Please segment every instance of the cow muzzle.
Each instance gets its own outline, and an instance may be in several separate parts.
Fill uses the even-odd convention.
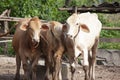
[[[34,48],[37,48],[39,44],[39,40],[36,41],[34,38],[32,41]]]
[[[72,36],[73,35],[67,34],[67,37],[71,39],[75,38]]]

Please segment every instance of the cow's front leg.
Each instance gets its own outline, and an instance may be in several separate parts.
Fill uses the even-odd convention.
[[[73,64],[70,64],[71,74],[71,80],[74,80],[75,68],[75,63],[71,63]]]
[[[38,61],[39,59],[39,55],[37,55],[33,61],[32,64],[32,80],[37,80],[36,74]]]
[[[17,53],[16,56],[16,67],[17,65],[16,70],[15,79],[13,80],[20,80],[20,69],[21,63],[21,59],[19,55],[19,53]]]
[[[24,80],[31,80],[30,75],[31,73],[30,69],[30,65],[29,65],[27,60],[24,56],[24,59],[22,56],[22,60],[21,58],[23,67],[24,73]]]
[[[88,51],[89,50],[85,49],[83,51],[83,69],[85,73],[85,80],[89,80],[89,68],[88,55]]]

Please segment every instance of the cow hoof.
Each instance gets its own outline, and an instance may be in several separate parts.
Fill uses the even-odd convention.
[[[16,75],[14,79],[15,80],[20,80],[20,75]]]

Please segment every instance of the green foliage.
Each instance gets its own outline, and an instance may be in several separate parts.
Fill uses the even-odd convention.
[[[13,49],[12,44],[10,41],[8,44],[8,54],[6,55],[11,56],[15,55],[15,53]]]
[[[114,38],[120,38],[120,31],[107,30],[102,30],[101,33],[100,37],[101,37]]]
[[[15,54],[15,53],[12,46],[11,42],[8,42],[7,45],[7,53],[4,53],[4,46],[0,46],[0,54],[4,54],[10,56],[16,55]]]
[[[103,26],[107,26],[112,27],[116,26],[119,27],[120,25],[120,19],[119,21],[120,15],[118,14],[117,16],[116,14],[114,15],[110,14],[112,15],[108,14],[110,15],[106,14],[98,14],[99,16],[100,21],[101,21]],[[102,30],[101,35],[101,37],[107,37],[111,38],[109,37],[116,38],[114,37],[119,38],[120,36],[120,31],[108,30]],[[117,20],[117,21],[116,22],[116,20]]]
[[[11,12],[10,16],[17,17],[28,17],[39,16],[40,19],[49,20],[54,20],[62,22],[66,22],[64,21],[71,15],[66,11],[59,11],[58,9],[59,7],[63,7],[64,3],[65,0],[1,0],[0,3],[0,14],[5,10],[7,9],[11,9]],[[120,0],[71,0],[70,5],[69,3],[69,7],[74,6],[78,6],[87,5],[85,6],[97,5],[103,2],[110,2],[112,3],[116,1],[120,2]],[[112,26],[110,27],[118,26],[119,28],[120,24],[120,19],[116,20],[115,21],[113,17],[111,20],[104,14],[98,14],[99,18],[103,25],[104,26]],[[120,38],[120,31],[116,31],[102,30],[100,38],[101,37],[115,37]],[[114,46],[114,44],[110,43],[111,44],[100,43],[99,48],[120,48],[119,44],[115,44],[115,47]],[[8,51],[8,53],[9,51],[11,56],[11,54],[15,54],[14,53],[10,42],[8,45],[9,46]],[[3,49],[4,48],[0,47],[0,54],[3,53]],[[119,13],[117,17],[115,13],[114,17],[117,18],[119,15]],[[10,25],[12,25],[15,23],[10,23]],[[11,32],[14,33],[14,32],[15,31]]]
[[[11,9],[11,16],[18,17],[28,17],[39,16],[41,19],[50,20],[63,21],[61,22],[65,21],[68,16],[68,13],[66,11],[64,12],[59,11],[58,8],[59,7],[61,6],[58,6],[60,3],[61,1],[61,3],[64,1],[60,0],[15,0],[17,1],[13,0],[2,0],[0,4],[1,6],[0,5],[1,9],[0,12],[4,11],[6,9]],[[61,4],[62,7],[63,5]]]
[[[2,47],[0,47],[0,54],[4,54],[2,53],[4,52]]]
[[[106,43],[102,42],[104,43],[100,43],[98,47],[98,48],[103,49],[116,49],[120,50],[120,43]]]

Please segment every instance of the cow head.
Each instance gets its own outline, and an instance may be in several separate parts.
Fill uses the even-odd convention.
[[[35,17],[31,18],[22,20],[22,25],[20,27],[21,30],[26,31],[26,32],[29,36],[34,44],[34,42],[39,42],[40,40],[40,35],[41,27],[42,23],[41,23],[39,18],[38,17]]]
[[[53,35],[57,38],[61,36],[63,27],[63,24],[59,23],[61,22],[53,21],[49,21],[48,23],[44,23],[42,26],[42,29],[46,30],[47,29],[51,31]]]
[[[80,23],[78,14],[75,13],[73,14],[68,18],[66,22],[68,29],[68,34],[67,32],[68,37],[70,37],[72,39],[76,37],[80,31],[89,32],[89,31],[88,27],[84,24],[82,24]]]

